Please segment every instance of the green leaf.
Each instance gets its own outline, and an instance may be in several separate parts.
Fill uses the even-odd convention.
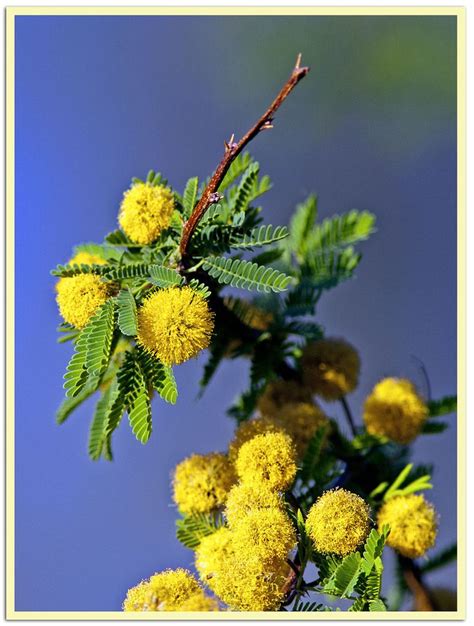
[[[447,396],[437,400],[427,402],[430,417],[436,417],[445,415],[456,412],[457,408],[457,396]]]
[[[113,335],[115,324],[115,300],[110,298],[100,308],[87,325],[88,330],[87,337],[87,348],[85,365],[90,376],[101,376],[105,371],[108,365],[110,359]]]
[[[317,288],[316,284],[312,280],[303,278],[295,288],[289,292],[285,300],[285,315],[292,317],[298,316],[311,315],[315,315],[315,308],[321,294],[321,290]]]
[[[159,287],[164,288],[179,286],[183,283],[184,279],[178,272],[172,269],[163,266],[157,265],[151,265],[149,268],[149,278],[151,282]]]
[[[369,601],[369,611],[374,612],[387,611],[387,609],[383,601],[379,598],[377,598],[377,599]]]
[[[176,538],[186,547],[193,549],[197,548],[203,538],[212,534],[224,524],[223,518],[218,514],[198,514],[186,516],[176,521]]]
[[[345,557],[342,562],[337,568],[334,573],[323,587],[323,591],[332,595],[337,595],[340,597],[349,597],[352,593],[361,573],[361,556],[359,552],[354,552]]]
[[[445,431],[449,426],[449,424],[445,422],[432,421],[428,421],[424,423],[421,433],[426,434],[438,434]]]
[[[172,404],[176,403],[178,395],[177,385],[174,376],[172,368],[162,363],[157,359],[138,346],[137,354],[145,379],[159,394],[165,401]]]
[[[131,400],[128,412],[129,416],[129,422],[133,432],[138,441],[144,444],[148,441],[152,431],[151,407],[148,392],[141,372],[137,379],[137,383],[134,395]]]
[[[106,428],[108,415],[115,401],[118,394],[118,386],[116,382],[109,386],[97,403],[93,419],[91,423],[89,435],[89,444],[88,449],[89,455],[92,460],[98,460],[104,452],[104,448],[106,440]]]
[[[120,291],[117,297],[118,313],[118,325],[122,333],[127,336],[136,336],[138,331],[138,322],[136,302],[132,293],[128,287]]]
[[[413,468],[413,464],[411,463],[406,465],[402,471],[398,475],[390,487],[386,492],[385,497],[384,495],[384,500],[388,500],[391,497],[393,492],[395,491],[401,486],[408,476]]]
[[[368,576],[374,567],[377,558],[381,557],[389,531],[389,527],[385,525],[380,534],[375,528],[371,530],[364,546],[363,557],[361,564],[362,571]]]
[[[353,247],[349,246],[341,252],[330,251],[326,253],[317,253],[309,252],[307,256],[307,268],[304,269],[307,273],[307,279],[311,280],[313,285],[314,289],[331,289],[347,279],[351,278],[362,257],[360,253],[357,253]]]
[[[253,162],[244,173],[236,193],[231,202],[231,209],[233,213],[238,213],[242,211],[245,211],[248,206],[252,194],[252,190],[257,179],[259,171],[259,165],[257,162]]]
[[[111,271],[114,266],[95,264],[66,264],[64,265],[58,264],[55,269],[51,270],[50,274],[59,277],[70,277],[85,273],[88,274],[102,274],[107,271]]]
[[[88,375],[86,367],[87,343],[87,337],[89,330],[87,325],[81,332],[75,344],[75,351],[68,364],[64,378],[64,382],[63,386],[66,391],[66,397],[76,397],[83,389],[87,383]]]
[[[185,211],[185,215],[188,217],[190,216],[193,210],[196,203],[197,194],[198,188],[198,177],[193,177],[188,180],[185,187],[183,194],[183,207]]]
[[[258,291],[267,293],[271,291],[277,293],[286,290],[292,278],[270,267],[260,266],[255,263],[243,260],[220,257],[206,257],[203,267],[208,273],[220,283],[235,287]]]
[[[353,210],[340,216],[336,215],[330,218],[324,220],[313,229],[308,238],[308,248],[314,251],[323,250],[326,252],[330,250],[337,250],[360,241],[366,240],[375,230],[375,216],[367,211],[360,212],[356,210]]]
[[[288,230],[286,227],[282,226],[273,227],[272,225],[262,225],[252,229],[249,234],[247,234],[240,238],[231,239],[230,245],[232,248],[252,250],[256,247],[261,247],[282,240],[288,236]]]
[[[150,265],[142,263],[131,263],[120,266],[116,266],[109,268],[107,268],[102,272],[104,277],[108,280],[120,280],[132,278],[147,278],[150,273]]]
[[[201,283],[196,279],[191,279],[189,283],[189,285],[192,289],[198,293],[204,298],[206,299],[210,297],[212,292],[208,286],[202,283]]]
[[[98,380],[94,380],[94,384],[90,385],[89,384],[84,387],[81,392],[74,397],[66,397],[59,407],[56,413],[56,420],[57,424],[63,424],[66,420],[75,409],[92,395],[96,391]]]
[[[457,544],[452,544],[438,553],[431,557],[428,557],[428,560],[423,563],[420,568],[423,574],[436,570],[456,560],[457,558]]]
[[[306,243],[310,232],[314,225],[317,214],[317,197],[311,194],[306,201],[298,205],[292,218],[290,224],[290,236],[287,243],[289,251],[294,253],[301,257],[306,253]]]

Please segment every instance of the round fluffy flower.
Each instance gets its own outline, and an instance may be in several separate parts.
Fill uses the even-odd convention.
[[[214,326],[213,315],[204,297],[186,285],[185,287],[173,287],[157,291],[150,295],[144,302],[138,312],[138,341],[143,347],[156,356],[164,363],[168,365],[180,364],[194,357],[202,350],[209,346]]]
[[[251,559],[243,562],[238,560],[226,562],[220,577],[217,595],[229,606],[230,610],[243,611],[270,611],[277,610],[280,606],[288,589],[288,582],[290,569],[285,560],[276,560],[270,564],[261,562],[256,559]]]
[[[268,384],[265,389],[258,402],[257,407],[260,413],[264,416],[272,417],[286,404],[302,402],[306,402],[310,403],[312,400],[312,392],[300,383],[292,380],[287,381],[283,380],[276,380]]]
[[[144,581],[129,590],[123,605],[123,610],[127,612],[140,611],[167,611],[198,610],[200,609],[182,609],[192,601],[205,603],[205,595],[198,582],[189,571],[179,568],[175,570],[169,570],[153,575],[148,581]],[[210,610],[206,608],[200,610]]]
[[[377,383],[365,402],[364,419],[369,434],[385,436],[394,441],[403,444],[409,443],[419,434],[428,415],[428,410],[426,404],[418,394],[414,386],[408,379],[387,378]]]
[[[284,597],[288,580],[289,568],[285,559],[280,559],[275,558],[269,562],[260,560],[254,553],[243,552],[236,548],[234,541],[235,534],[227,528],[223,527],[211,535],[203,538],[196,550],[195,564],[201,578],[231,610],[246,611],[259,611],[276,610],[279,606]]]
[[[417,494],[410,494],[403,496],[395,496],[383,504],[379,511],[377,518],[378,527],[382,528],[387,523],[390,527],[390,533],[387,540],[387,544],[403,555],[410,558],[418,558],[424,555],[435,543],[437,532],[437,516],[433,506],[424,499],[423,495]]]
[[[60,313],[65,321],[80,329],[84,327],[100,306],[104,304],[110,295],[110,285],[101,281],[100,277],[94,274],[80,274],[75,276],[61,278],[58,282],[56,288],[57,294],[56,298]]]
[[[359,356],[355,348],[343,339],[327,338],[310,343],[304,348],[301,361],[305,383],[312,389],[312,391],[328,401],[333,401],[354,390],[357,385],[360,369],[360,361]]]
[[[191,596],[181,604],[179,610],[185,612],[190,612],[219,611],[219,607],[218,603],[216,599],[206,595],[203,593],[199,593]]]
[[[296,447],[297,453],[300,458],[304,455],[308,445],[318,429],[323,426],[329,426],[329,420],[320,407],[313,403],[303,402],[284,405],[271,419],[274,423],[285,430],[292,439]]]
[[[296,461],[296,452],[290,437],[282,432],[272,432],[256,436],[242,445],[236,460],[236,470],[242,482],[258,489],[264,487],[276,490],[283,491],[289,487],[293,481],[297,472]]]
[[[69,261],[69,265],[79,265],[83,264],[88,265],[103,265],[107,263],[104,259],[97,255],[86,252],[81,251],[74,255]]]
[[[272,432],[283,432],[284,429],[278,427],[270,419],[264,418],[259,418],[247,421],[246,421],[241,424],[236,431],[233,439],[229,445],[228,452],[231,461],[235,462],[237,458],[239,451],[243,444],[252,439],[257,435]]]
[[[294,528],[289,518],[282,508],[263,508],[251,510],[245,515],[236,521],[232,527],[234,549],[240,554],[251,554],[263,562],[271,562],[275,559],[282,560],[286,559],[296,543],[296,536]]]
[[[325,492],[313,505],[308,514],[306,524],[308,532],[317,551],[323,553],[332,553],[340,556],[344,556],[356,550],[364,541],[368,535],[370,527],[370,508],[361,497],[344,489],[333,489]]]
[[[257,489],[252,485],[244,484],[235,485],[229,492],[226,502],[225,515],[227,522],[231,527],[251,511],[257,509],[271,508],[272,509],[283,509],[284,504],[282,499],[276,492],[264,487]]]
[[[232,542],[232,534],[228,527],[223,526],[210,535],[204,537],[200,542],[195,552],[195,565],[201,580],[207,584],[216,594],[219,586],[219,580],[224,562],[230,563],[234,555],[234,550]]]
[[[173,497],[180,511],[185,514],[205,513],[219,508],[224,505],[229,491],[236,479],[233,466],[226,455],[219,453],[212,453],[205,455],[192,455],[178,464],[175,470],[173,484],[174,492]]]
[[[167,187],[160,185],[155,186],[148,183],[137,183],[124,193],[119,215],[119,223],[127,236],[134,242],[145,245],[154,242],[163,230],[169,226],[174,208],[173,192]]]

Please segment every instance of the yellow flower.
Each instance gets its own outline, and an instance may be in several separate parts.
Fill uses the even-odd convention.
[[[252,439],[257,435],[272,432],[283,432],[283,428],[278,428],[271,420],[264,418],[259,418],[243,422],[234,433],[234,438],[229,445],[228,454],[232,462],[236,461],[239,451],[243,444]]]
[[[289,436],[280,432],[276,432],[258,435],[243,444],[238,454],[236,462],[236,470],[242,482],[258,489],[265,487],[275,490],[283,491],[291,485],[296,475],[296,452],[293,444]]]
[[[262,415],[272,417],[286,404],[302,402],[306,402],[310,403],[312,400],[312,392],[306,387],[296,381],[291,380],[287,381],[283,380],[278,380],[269,383],[266,387],[256,406]]]
[[[278,610],[288,589],[288,584],[290,569],[286,561],[274,561],[271,565],[260,562],[256,559],[243,562],[238,559],[232,561],[224,562],[218,586],[217,596],[229,606],[230,610],[241,611],[273,611]]]
[[[207,584],[216,594],[219,587],[219,578],[224,567],[223,562],[229,563],[232,559],[234,555],[234,550],[232,542],[232,534],[228,527],[223,526],[212,534],[204,537],[200,542],[195,552],[195,565],[201,580]]]
[[[84,327],[100,306],[104,304],[111,294],[110,289],[110,285],[101,281],[100,277],[94,274],[79,274],[75,276],[61,278],[56,285],[57,294],[56,298],[60,313],[65,321],[80,329]]]
[[[162,231],[169,226],[174,208],[173,192],[165,186],[156,186],[146,183],[137,183],[124,193],[119,215],[119,222],[126,235],[135,243],[146,245],[156,240]]]
[[[278,426],[284,429],[292,439],[296,447],[298,457],[303,457],[308,445],[318,429],[323,426],[329,427],[329,420],[320,407],[312,403],[302,402],[283,405],[271,419]]]
[[[306,522],[308,533],[312,540],[317,551],[323,553],[332,553],[340,556],[344,556],[354,551],[364,542],[368,535],[370,527],[370,509],[363,499],[357,495],[344,489],[335,489],[325,492],[313,505],[308,514]]]
[[[385,436],[398,443],[405,444],[409,443],[419,434],[428,415],[428,410],[426,404],[418,394],[414,386],[408,379],[386,378],[379,382],[365,401],[364,418],[367,430],[370,434]]]
[[[79,252],[69,260],[69,265],[79,265],[83,264],[88,265],[102,265],[106,264],[106,260],[105,260],[97,255],[86,252]]]
[[[127,612],[142,611],[170,611],[193,610],[214,610],[209,608],[203,591],[198,582],[189,571],[179,568],[175,570],[168,570],[154,575],[147,581],[143,581],[138,585],[130,589],[123,604],[123,610]],[[202,609],[188,608],[190,604],[195,606],[199,604],[207,607]]]
[[[257,489],[253,486],[244,483],[236,485],[230,490],[226,501],[225,516],[228,524],[231,527],[251,511],[257,509],[269,508],[274,509],[283,509],[284,504],[283,500],[276,492],[264,487]]]
[[[377,518],[378,527],[382,528],[387,523],[390,527],[390,533],[387,540],[387,544],[403,555],[410,558],[418,558],[424,555],[435,543],[437,532],[437,516],[434,507],[424,499],[423,495],[417,494],[410,494],[403,496],[396,496],[388,500],[380,509]]]
[[[360,369],[360,360],[357,352],[352,345],[342,339],[328,338],[311,343],[304,348],[301,361],[305,383],[312,389],[312,391],[328,401],[333,401],[354,390],[357,385]]]
[[[150,295],[141,306],[138,313],[138,340],[141,345],[167,365],[179,364],[196,356],[202,350],[209,346],[214,326],[214,316],[203,296],[186,285],[185,287],[173,287],[157,291]]]
[[[276,610],[283,600],[290,571],[285,559],[281,560],[275,558],[268,562],[260,559],[253,553],[243,552],[234,545],[234,533],[226,527],[222,527],[211,535],[203,538],[196,550],[195,561],[196,568],[202,580],[213,590],[215,594],[233,610],[244,611],[255,611]]]
[[[174,499],[180,511],[185,514],[203,513],[213,511],[224,505],[229,491],[236,479],[233,466],[226,455],[219,453],[212,453],[205,455],[192,455],[178,464],[175,470],[173,486],[174,490]]]
[[[240,554],[254,555],[259,561],[271,563],[274,559],[283,560],[287,558],[289,553],[294,547],[296,543],[296,535],[291,521],[281,507],[276,508],[263,508],[250,510],[246,515],[235,521],[232,527],[234,549]]]

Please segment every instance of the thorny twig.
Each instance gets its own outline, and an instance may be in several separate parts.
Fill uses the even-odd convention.
[[[180,251],[182,260],[186,255],[188,244],[200,220],[211,205],[220,199],[218,189],[232,162],[251,140],[262,131],[273,128],[273,121],[275,113],[297,84],[309,71],[309,67],[301,67],[301,54],[299,54],[294,67],[290,76],[270,106],[257,121],[238,142],[234,142],[234,135],[226,142],[224,155],[187,222],[185,223],[180,244]]]

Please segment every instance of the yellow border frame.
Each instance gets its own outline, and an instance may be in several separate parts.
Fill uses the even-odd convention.
[[[6,352],[8,377],[6,383],[6,606],[6,619],[11,620],[111,620],[125,621],[224,620],[247,620],[251,619],[296,621],[301,620],[465,620],[466,586],[465,540],[466,528],[466,424],[466,271],[466,31],[464,7],[225,7],[23,7],[6,7],[6,303]],[[194,15],[220,15],[231,16],[254,15],[308,15],[365,16],[370,15],[457,16],[457,147],[458,169],[457,180],[458,290],[457,307],[458,391],[458,473],[457,477],[458,515],[458,611],[452,612],[323,613],[325,614],[266,612],[174,613],[172,619],[169,613],[136,613],[132,616],[122,612],[40,612],[16,611],[14,607],[14,543],[15,539],[14,516],[14,366],[14,119],[14,57],[15,17],[23,15]]]

